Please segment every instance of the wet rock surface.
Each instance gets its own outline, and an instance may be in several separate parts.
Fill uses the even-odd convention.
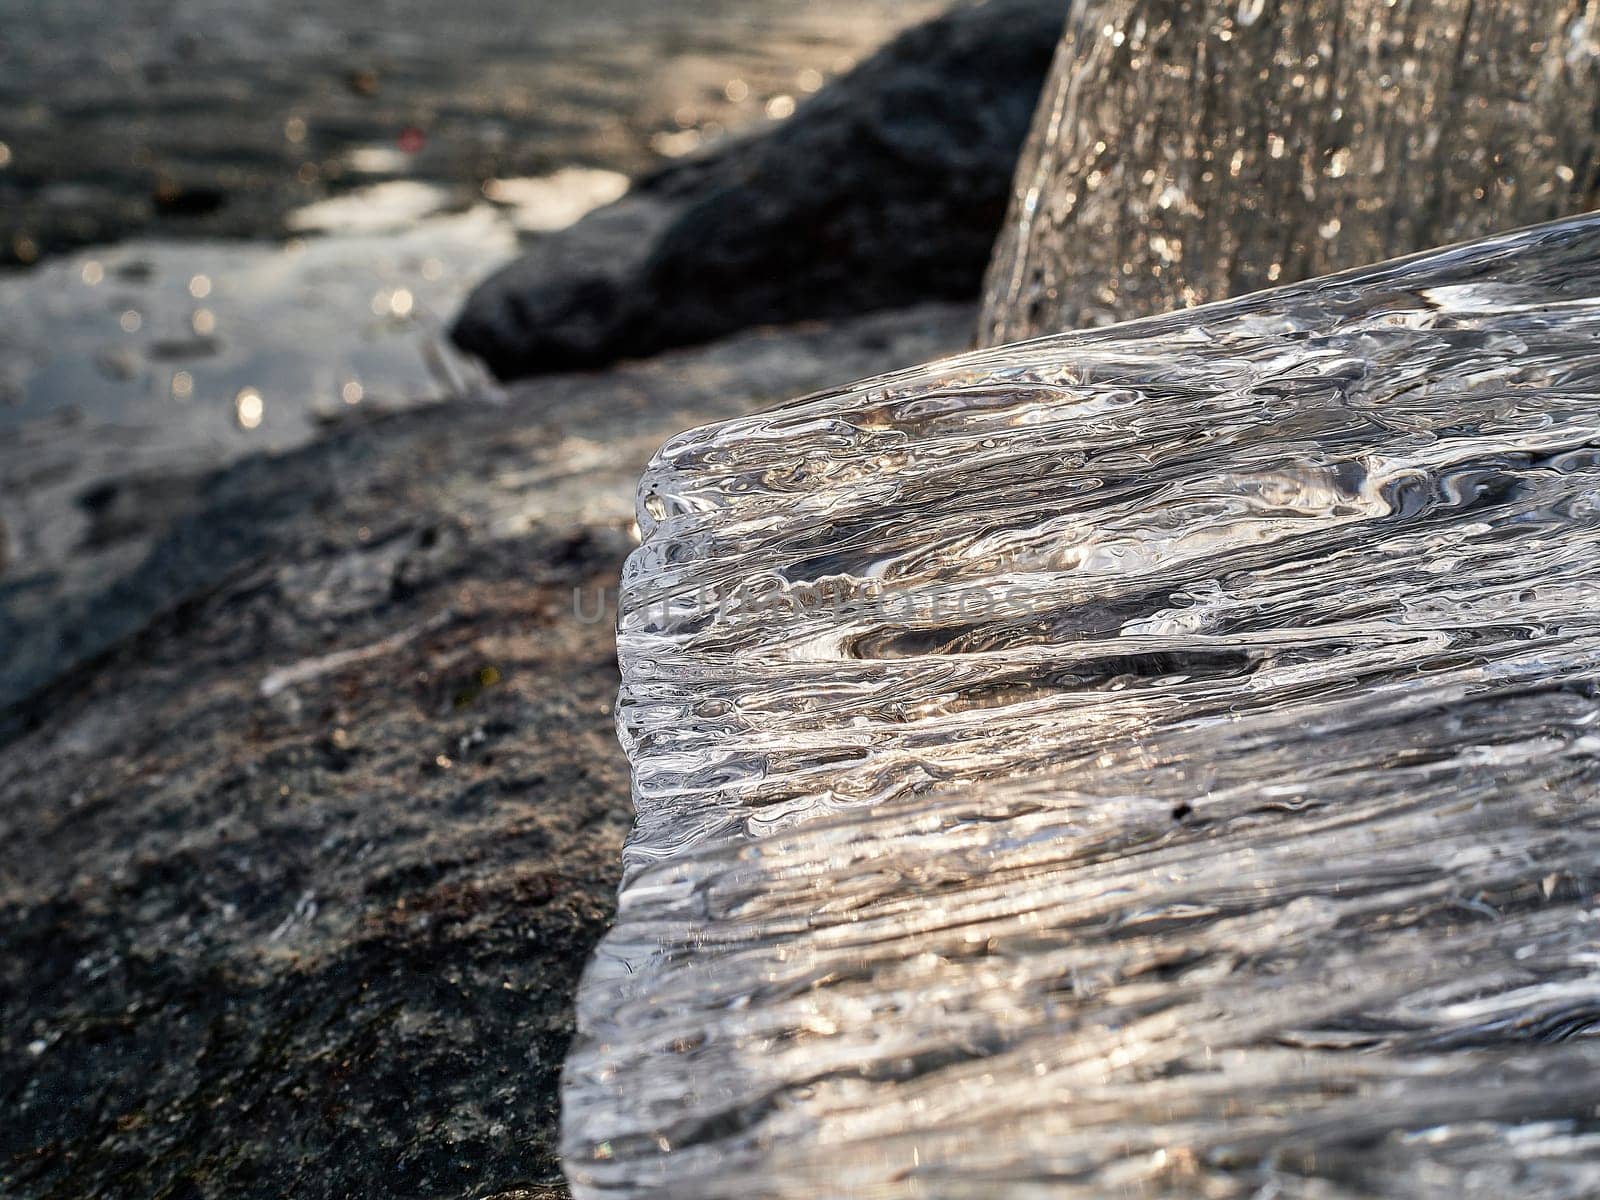
[[[9,1196],[549,1196],[562,1194],[554,1151],[557,1077],[571,1032],[570,997],[583,963],[613,911],[621,841],[630,819],[627,774],[611,721],[617,678],[608,606],[631,535],[633,485],[650,452],[675,429],[767,406],[783,396],[959,348],[973,312],[951,305],[739,339],[603,375],[553,377],[514,391],[504,405],[453,403],[354,425],[286,457],[251,460],[168,497],[176,523],[144,563],[99,597],[84,640],[50,685],[6,710],[0,774],[0,1104],[0,1191]]]
[[[1062,0],[995,0],[958,9],[904,34],[806,103],[788,120],[703,156],[667,166],[639,182],[629,195],[562,233],[538,242],[521,258],[479,286],[456,321],[453,338],[503,378],[605,362],[717,337],[752,324],[845,315],[933,299],[957,300],[975,296],[1008,200],[1009,182],[1066,10]]]
[[[110,21],[103,6],[82,0],[27,5],[0,35],[0,266],[142,231],[175,236],[257,237],[281,229],[285,214],[307,202],[379,179],[425,180],[455,189],[462,201],[476,197],[480,182],[587,165],[631,173],[647,170],[676,148],[662,136],[708,141],[758,118],[770,98],[797,95],[935,8],[931,0],[752,0],[740,5],[739,35],[729,37],[724,0],[552,0],[532,6],[521,0],[354,0],[333,7],[310,0],[128,0]]]

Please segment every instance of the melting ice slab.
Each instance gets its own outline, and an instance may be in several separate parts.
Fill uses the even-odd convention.
[[[579,1196],[1590,1197],[1600,1193],[1600,690],[1600,218],[1592,215],[1160,319],[1011,346],[900,373],[678,437],[660,451],[640,490],[642,545],[628,563],[620,623],[622,735],[633,765],[638,815],[618,921],[586,977],[566,1088],[565,1154]]]

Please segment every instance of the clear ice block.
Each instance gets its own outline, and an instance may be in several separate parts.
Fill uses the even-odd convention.
[[[621,734],[633,767],[637,813],[617,923],[586,974],[565,1085],[564,1152],[578,1197],[1594,1197],[1600,1188],[1600,399],[1600,217],[1590,215],[1173,315],[977,352],[680,435],[659,451],[643,482],[619,620]]]

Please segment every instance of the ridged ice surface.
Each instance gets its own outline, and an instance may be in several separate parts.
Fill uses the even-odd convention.
[[[1012,206],[991,263],[980,329],[989,344],[1158,313],[1600,207],[1596,107],[1600,100],[1600,3],[1595,0],[1076,0],[1016,176]]]
[[[577,1194],[686,1197],[1592,1197],[1600,1195],[1600,409],[1600,215],[1138,323],[984,351],[682,435],[661,449],[640,490],[642,542],[626,569],[619,638],[625,680],[619,718],[640,810],[617,924],[587,975],[566,1086],[565,1151]]]

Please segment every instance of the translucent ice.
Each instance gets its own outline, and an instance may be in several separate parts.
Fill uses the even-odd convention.
[[[777,1196],[1591,1197],[1600,1193],[1600,802],[1600,217],[1583,217],[1167,317],[975,353],[682,435],[661,449],[640,489],[640,546],[623,580],[621,734],[633,765],[638,816],[617,925],[587,973],[566,1087],[565,1154],[578,1195]]]

